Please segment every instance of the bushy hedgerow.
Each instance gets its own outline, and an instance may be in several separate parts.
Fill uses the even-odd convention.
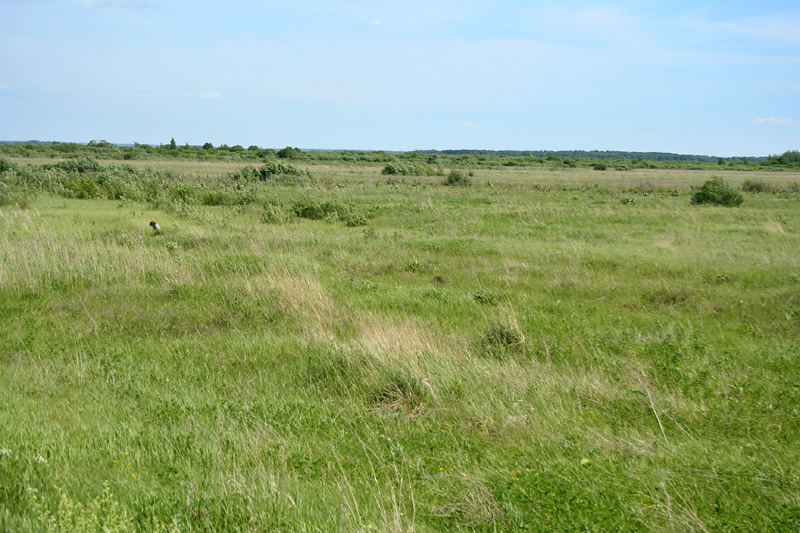
[[[712,177],[703,184],[692,196],[691,200],[692,204],[708,204],[720,206],[737,207],[743,203],[744,199],[741,191],[731,186],[722,177]]]

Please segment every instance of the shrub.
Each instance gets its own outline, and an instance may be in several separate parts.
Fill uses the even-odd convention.
[[[219,206],[226,205],[231,203],[229,195],[222,191],[216,190],[207,191],[202,194],[200,198],[200,203],[205,206]]]
[[[467,186],[471,184],[470,179],[468,175],[461,171],[457,170],[451,170],[444,182],[444,185],[451,186]]]
[[[592,165],[592,169],[599,171],[607,170],[607,164],[604,162],[597,162]]]
[[[97,197],[100,195],[100,191],[97,182],[90,177],[82,176],[66,179],[63,183],[64,189],[70,192],[70,196],[81,199],[89,199]]]
[[[349,227],[355,227],[366,226],[368,223],[366,217],[360,214],[350,211],[344,217],[345,224]]]
[[[228,174],[228,178],[234,180],[251,180],[268,181],[272,179],[276,179],[280,181],[298,181],[285,178],[311,178],[311,172],[281,161],[271,161],[258,168],[250,167],[245,167],[238,171]]]
[[[754,181],[749,179],[744,182],[742,186],[742,190],[746,192],[754,193],[771,192],[773,187],[763,182]]]
[[[14,169],[16,165],[12,162],[4,158],[0,158],[0,173],[6,172],[11,170]]]
[[[10,185],[0,182],[0,206],[11,205],[15,205],[21,209],[28,209],[33,202],[35,195],[32,191],[24,187]]]
[[[296,159],[301,158],[303,153],[299,148],[287,146],[277,152],[277,157],[284,159]]]
[[[350,212],[348,207],[340,204],[336,201],[320,201],[310,197],[305,197],[294,202],[292,211],[299,217],[314,220],[318,220],[334,216],[338,218],[343,218]]]
[[[712,177],[703,184],[692,196],[691,200],[692,204],[710,204],[719,206],[738,207],[743,203],[744,198],[740,190],[731,187],[722,177]]]
[[[435,168],[425,163],[403,163],[395,161],[386,164],[381,172],[384,175],[422,176],[443,175],[443,170],[439,168]]]
[[[67,160],[56,164],[54,167],[59,168],[68,172],[74,172],[82,174],[89,172],[95,172],[100,170],[101,166],[95,158],[88,156]]]
[[[280,224],[286,222],[292,215],[287,214],[283,207],[282,203],[277,198],[268,198],[264,201],[263,210],[260,217],[262,222],[269,224]]]

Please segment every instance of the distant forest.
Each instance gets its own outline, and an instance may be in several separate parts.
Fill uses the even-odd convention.
[[[539,165],[556,168],[569,167],[591,168],[595,170],[670,169],[710,169],[724,167],[734,170],[800,170],[800,152],[795,150],[765,157],[718,157],[656,152],[599,151],[567,150],[560,151],[478,150],[418,150],[406,152],[343,150],[324,150],[302,149],[288,146],[280,149],[262,148],[253,144],[246,148],[240,145],[229,146],[224,144],[215,147],[210,142],[200,146],[186,144],[180,145],[172,138],[168,143],[156,145],[135,143],[127,145],[115,144],[103,140],[91,141],[87,144],[37,141],[13,142],[0,142],[0,157],[66,159],[84,157],[109,160],[151,160],[180,159],[206,161],[261,162],[278,159],[296,160],[309,164],[343,162],[350,164],[385,164],[400,168],[413,169],[414,174],[425,166],[427,172],[438,172],[445,168],[470,168],[512,166],[526,167]]]
[[[710,162],[717,163],[720,158],[715,156],[693,155],[659,152],[598,151],[569,150],[553,151],[518,151],[506,150],[502,151],[480,150],[463,150],[424,151],[426,153],[438,153],[450,155],[494,155],[508,157],[546,157],[553,155],[558,157],[612,159],[648,160],[657,161],[681,161]],[[748,157],[747,156],[721,158],[725,161],[743,161],[758,162],[765,161],[769,157]]]

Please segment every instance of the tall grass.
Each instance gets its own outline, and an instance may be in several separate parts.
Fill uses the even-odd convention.
[[[173,174],[138,200],[66,198],[43,182],[28,210],[9,205],[0,210],[0,438],[0,530],[28,530],[416,530],[794,530],[800,528],[797,386],[800,329],[797,194],[788,186],[797,176],[782,174],[773,194],[753,194],[738,210],[691,205],[691,186],[704,182],[706,175],[669,176],[666,183],[579,170],[554,175],[521,174],[513,169],[477,172],[470,187],[443,187],[440,176],[388,183],[379,166],[369,171],[330,167],[301,184],[271,180],[251,184],[251,202],[203,205],[202,196],[175,191],[237,192],[228,181]],[[297,203],[345,206],[367,223],[349,227],[338,215],[314,219],[293,215]],[[264,201],[283,216],[264,222]],[[30,167],[23,174],[34,178],[53,169]],[[148,231],[148,220],[158,220],[163,233]]]

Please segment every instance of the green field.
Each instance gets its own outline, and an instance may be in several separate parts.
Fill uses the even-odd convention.
[[[443,531],[800,531],[800,173],[524,167],[462,168],[459,175],[468,186],[444,186],[450,168],[441,175],[384,175],[383,164],[297,163],[262,171],[236,163],[99,161],[82,166],[18,159],[0,166],[0,474],[0,531]],[[691,204],[692,190],[716,174],[734,186],[751,185],[740,208]],[[160,235],[149,230],[150,219],[162,225]]]

